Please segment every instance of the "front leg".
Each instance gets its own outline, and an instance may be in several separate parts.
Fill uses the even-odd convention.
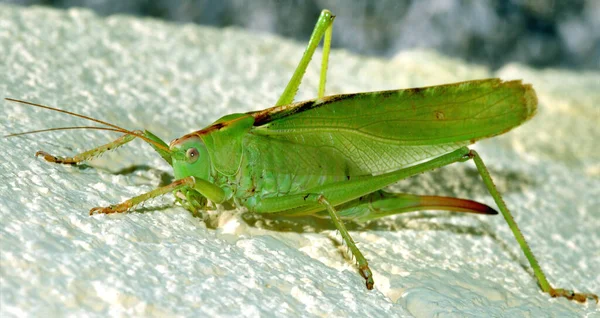
[[[54,163],[74,165],[87,161],[99,156],[108,151],[110,151],[122,146],[136,138],[140,138],[147,142],[156,152],[160,154],[163,159],[172,166],[172,161],[169,149],[167,144],[154,134],[147,130],[143,131],[139,130],[135,130],[125,134],[109,143],[103,145],[83,152],[71,157],[61,157],[52,155],[44,151],[40,151],[36,152],[35,156],[42,156],[46,161]]]
[[[63,157],[55,156],[43,151],[36,152],[35,156],[42,156],[46,161],[54,163],[73,165],[92,159],[99,156],[105,152],[115,149],[131,141],[136,138],[136,135],[130,134],[126,134],[113,141],[104,145],[83,152],[72,157]],[[142,135],[144,133],[140,131],[134,131],[134,133]]]
[[[225,199],[226,196],[224,191],[219,187],[205,180],[191,176],[189,176],[184,178],[177,180],[166,186],[158,188],[130,199],[118,204],[105,207],[95,207],[90,210],[90,215],[97,213],[111,214],[112,213],[122,213],[127,211],[139,204],[143,202],[167,193],[174,192],[187,188],[191,188],[195,190],[207,199],[215,203],[222,203]]]
[[[208,206],[208,200],[198,192],[192,188],[186,187],[182,187],[184,188],[172,191],[176,201],[186,209],[191,212],[193,216],[198,217],[202,216],[202,210],[214,210],[214,208]]]
[[[196,182],[194,177],[190,176],[182,179],[177,180],[166,186],[158,188],[149,192],[140,195],[132,198],[121,203],[115,205],[111,205],[107,207],[96,207],[91,209],[89,213],[91,215],[97,213],[102,214],[121,213],[126,212],[135,206],[143,202],[167,193],[179,190],[186,187],[194,187]]]

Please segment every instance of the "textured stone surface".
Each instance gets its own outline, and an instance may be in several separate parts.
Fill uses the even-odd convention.
[[[345,257],[331,224],[309,219],[296,223],[246,220],[238,211],[224,211],[206,223],[173,204],[171,196],[154,200],[136,213],[88,216],[89,208],[118,202],[149,190],[170,179],[170,167],[140,140],[80,167],[52,165],[32,156],[39,149],[67,156],[111,140],[115,135],[92,131],[68,131],[1,140],[0,164],[1,316],[21,315],[135,315],[142,316],[239,315],[431,316],[437,314],[461,316],[580,316],[597,312],[597,305],[581,305],[541,293],[521,252],[502,217],[478,217],[429,212],[386,219],[360,226],[350,225],[352,235],[369,260],[375,275],[375,290],[367,291],[353,264]],[[203,126],[226,114],[269,107],[282,91],[303,50],[303,44],[231,29],[215,29],[122,17],[98,18],[86,10],[59,11],[1,6],[0,11],[0,95],[39,102],[86,114],[132,129],[147,128],[168,140]],[[600,293],[600,242],[600,154],[597,149],[600,96],[599,73],[572,73],[552,70],[536,71],[510,65],[491,75],[488,70],[426,52],[408,52],[389,60],[367,59],[334,50],[330,67],[329,93],[341,93],[429,85],[485,77],[522,78],[535,85],[540,101],[539,113],[533,120],[509,134],[476,144],[547,275],[555,286]],[[470,198],[493,204],[471,163],[451,166],[401,182],[396,188],[409,192],[443,194]],[[0,134],[89,123],[59,113],[36,110],[4,101]],[[315,62],[301,88],[299,100],[315,96],[319,70]]]

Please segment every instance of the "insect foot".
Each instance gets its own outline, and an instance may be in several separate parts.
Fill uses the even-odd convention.
[[[35,155],[36,157],[41,156],[47,161],[49,162],[63,164],[75,164],[78,162],[73,159],[75,158],[66,158],[54,156],[46,152],[42,151],[38,151]]]
[[[97,207],[90,209],[89,215],[98,214],[104,214],[121,213],[125,212],[131,208],[131,204],[128,204],[128,202],[123,202],[123,203],[115,205],[111,205],[107,207]]]
[[[556,289],[552,288],[549,292],[551,296],[556,298],[559,297],[564,297],[570,300],[575,300],[582,303],[586,302],[589,299],[594,299],[597,304],[599,302],[599,298],[597,295],[589,293],[576,293],[572,290],[562,289]]]
[[[361,275],[366,281],[366,286],[368,290],[372,290],[374,285],[374,280],[372,276],[372,273],[367,264],[366,266],[359,268],[359,271]]]

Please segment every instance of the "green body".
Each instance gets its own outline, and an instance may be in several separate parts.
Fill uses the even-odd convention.
[[[221,203],[228,202],[256,213],[290,216],[311,215],[330,218],[354,257],[368,289],[373,289],[374,280],[367,261],[358,248],[344,225],[343,219],[363,221],[400,213],[431,209],[488,214],[497,214],[495,210],[483,204],[464,199],[385,192],[381,189],[402,179],[454,163],[473,160],[482,179],[532,267],[541,289],[554,297],[564,297],[581,301],[599,298],[593,294],[577,293],[551,286],[493,182],[480,156],[466,146],[480,139],[502,134],[521,124],[534,115],[537,105],[537,98],[531,85],[497,79],[489,79],[421,88],[330,96],[324,97],[329,48],[334,16],[325,9],[318,20],[306,50],[290,81],[274,107],[250,113],[227,115],[208,127],[176,139],[169,146],[151,132],[130,131],[112,124],[82,115],[42,105],[11,99],[20,103],[66,113],[102,124],[103,127],[68,127],[49,130],[90,128],[120,132],[125,135],[112,142],[72,157],[57,157],[41,151],[36,154],[56,163],[77,164],[123,145],[137,137],[147,142],[173,167],[176,181],[115,205],[93,208],[90,213],[111,213],[124,212],[149,199],[172,192],[180,203],[193,212],[205,209],[208,202]],[[318,98],[297,103],[293,101],[305,70],[322,37],[324,42]]]
[[[342,183],[360,178],[363,186],[376,179],[371,177],[411,166],[418,162],[448,153],[486,137],[490,137],[507,131],[525,121],[535,113],[537,101],[534,92],[529,85],[522,85],[519,81],[503,82],[499,78],[423,88],[331,96],[251,113],[228,115],[209,127],[181,138],[172,143],[171,148],[183,154],[191,147],[199,148],[201,156],[193,163],[176,159],[173,164],[176,179],[191,176],[207,180],[225,191],[225,200],[233,200],[235,204],[247,207],[252,212],[272,212],[260,208],[261,199],[300,193],[315,193],[314,189],[336,183]],[[294,209],[294,213],[303,214],[326,210],[318,203],[307,203],[305,207]],[[335,205],[350,201],[374,191],[365,186],[365,192],[346,197]],[[357,217],[356,210],[348,216],[340,211],[342,217]],[[377,190],[383,186],[375,182]],[[288,215],[290,211],[278,211]]]

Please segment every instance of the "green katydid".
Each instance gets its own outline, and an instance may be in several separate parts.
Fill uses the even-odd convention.
[[[194,213],[207,207],[208,201],[218,204],[228,202],[257,214],[285,216],[313,215],[330,218],[354,257],[368,289],[373,289],[373,276],[365,258],[346,229],[344,220],[367,221],[394,214],[431,209],[488,214],[498,214],[492,207],[473,201],[447,197],[415,195],[385,192],[381,189],[405,178],[453,163],[473,159],[479,173],[531,265],[542,290],[552,296],[584,301],[594,298],[598,303],[598,296],[553,288],[549,283],[494,184],[480,156],[466,146],[478,140],[502,134],[523,123],[534,115],[537,107],[537,97],[531,85],[497,79],[488,79],[421,88],[325,96],[326,76],[334,16],[327,10],[322,10],[305,52],[292,77],[275,106],[261,111],[227,115],[209,126],[174,140],[168,145],[149,131],[131,131],[109,123],[82,115],[38,104],[6,98],[10,101],[61,112],[96,122],[104,127],[90,126],[56,128],[8,135],[12,136],[62,129],[94,129],[120,132],[124,135],[112,142],[71,157],[56,157],[42,151],[36,152],[50,162],[69,164],[81,163],[138,138],[147,142],[174,168],[175,182],[115,205],[92,208],[89,213],[118,213],[128,211],[146,200],[172,192],[178,202]],[[310,60],[322,39],[324,43],[318,99],[294,103],[294,98]]]

